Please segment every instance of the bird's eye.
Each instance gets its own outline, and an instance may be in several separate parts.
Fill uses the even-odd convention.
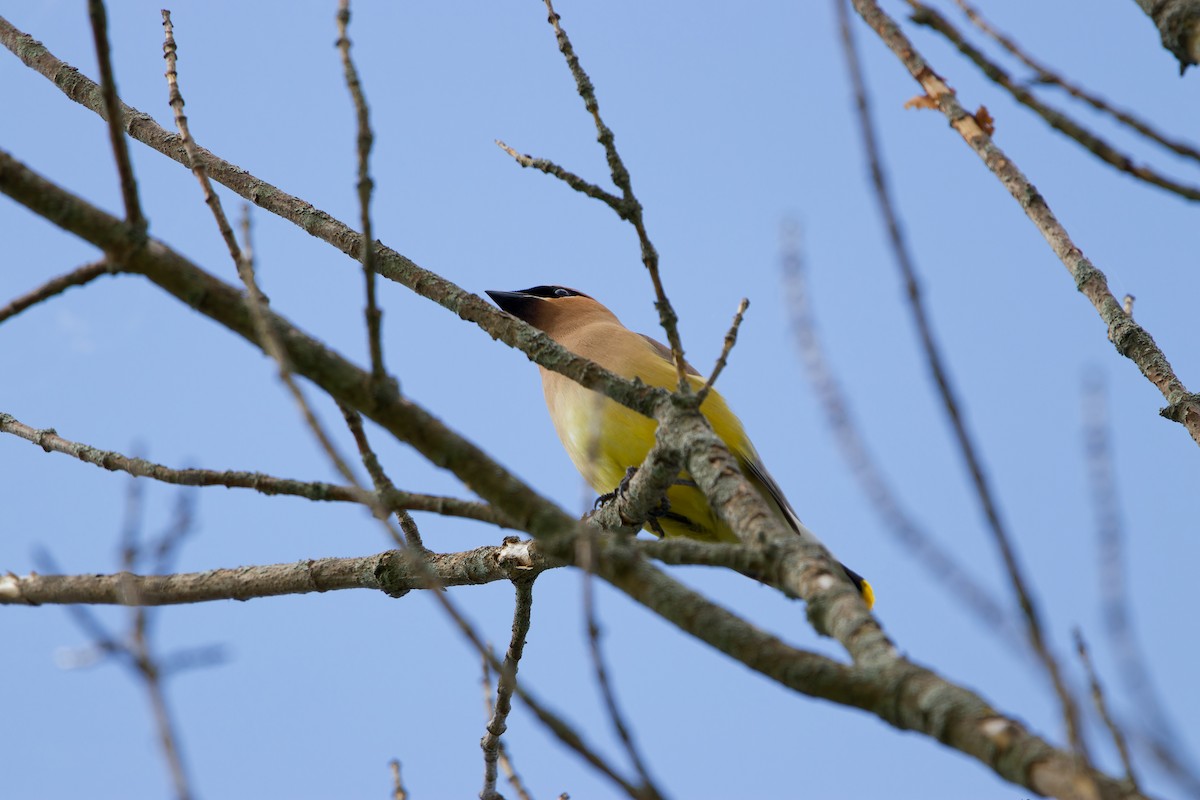
[[[554,290],[554,296],[559,298],[571,296],[575,293],[567,289],[559,287]]]

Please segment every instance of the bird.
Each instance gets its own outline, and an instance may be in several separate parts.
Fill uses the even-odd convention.
[[[646,384],[674,391],[678,378],[670,349],[652,338],[626,328],[610,310],[587,294],[564,286],[542,285],[518,291],[486,290],[498,307],[540,330],[572,353],[590,360],[625,379],[639,379]],[[605,498],[627,483],[628,476],[644,461],[655,440],[657,421],[631,410],[599,392],[584,387],[569,378],[539,365],[545,399],[552,423],[570,459],[589,485]],[[818,542],[815,535],[805,527],[760,458],[742,424],[719,393],[712,388],[699,409],[736,459],[744,475],[788,526],[807,541]],[[666,508],[648,521],[645,528],[659,536],[680,536],[703,541],[736,543],[741,540],[715,512],[700,489],[683,473],[666,492]],[[840,565],[870,608],[875,600],[871,585],[855,571]],[[705,380],[689,365],[685,365],[693,390],[700,389]]]

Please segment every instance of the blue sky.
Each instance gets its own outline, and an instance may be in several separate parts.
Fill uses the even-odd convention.
[[[977,691],[1058,744],[1064,740],[1054,700],[1034,668],[979,625],[884,529],[844,466],[792,345],[779,265],[780,222],[799,220],[821,336],[873,452],[909,511],[1000,597],[1009,594],[922,360],[868,186],[830,3],[699,4],[563,3],[557,8],[591,77],[643,204],[690,361],[707,370],[740,298],[752,303],[721,387],[803,520],[877,588],[879,618],[908,656]],[[1102,630],[1094,525],[1082,449],[1081,388],[1085,375],[1099,375],[1108,394],[1135,623],[1189,748],[1200,742],[1185,592],[1200,554],[1197,449],[1183,428],[1158,417],[1163,398],[1106,340],[1103,324],[1014,201],[937,113],[902,108],[919,88],[864,26],[857,27],[883,148],[933,320],[1020,554],[1060,653],[1080,626],[1121,715],[1133,717]],[[492,143],[496,138],[604,183],[607,169],[540,2],[471,5],[355,3],[351,34],[374,121],[375,233],[387,245],[473,292],[560,282],[596,296],[634,329],[659,334],[634,232],[605,207],[513,162]],[[227,663],[178,675],[168,687],[199,796],[382,797],[395,756],[415,798],[474,796],[481,784],[483,716],[476,657],[431,601],[415,593],[399,601],[362,591],[163,609],[156,624],[164,651],[220,643]],[[65,437],[179,466],[250,469],[302,479],[335,479],[263,356],[141,279],[121,275],[73,291],[0,326],[0,410]],[[764,796],[1027,797],[968,758],[861,713],[791,695],[600,587],[599,602],[616,690],[660,784],[675,797]],[[194,135],[203,146],[357,227],[353,117],[335,47],[334,3],[182,3],[173,7],[181,83]],[[997,121],[996,141],[1031,178],[1117,295],[1136,294],[1135,312],[1193,391],[1200,385],[1194,219],[1186,203],[1110,170],[999,94],[932,34],[909,33],[968,108],[985,103]],[[114,665],[61,670],[55,654],[87,643],[61,608],[3,609],[0,770],[12,796],[162,796],[169,790],[141,689]],[[401,286],[381,282],[386,358],[405,392],[571,511],[591,504],[545,417],[536,370],[524,357]],[[998,4],[990,17],[1043,59],[1175,133],[1195,131],[1194,73],[1183,78],[1134,3],[1110,0],[1090,10],[1087,36],[1077,35],[1074,3]],[[26,573],[43,546],[71,573],[113,571],[127,478],[0,436],[0,569]],[[198,494],[199,529],[178,563],[185,571],[377,552],[388,544],[363,510],[208,488]],[[7,54],[0,57],[0,145],[42,174],[114,213],[121,203],[104,124]],[[366,363],[359,266],[292,225],[254,211],[259,278],[274,308],[348,357]],[[522,677],[619,761],[592,679],[581,614],[579,574],[559,570],[538,580]],[[151,232],[228,282],[237,278],[191,174],[136,142],[130,147]],[[109,9],[121,97],[171,128],[161,52],[160,5],[130,0]],[[98,255],[5,198],[0,203],[6,300]],[[518,703],[506,737],[534,796],[609,797],[614,789],[551,740]],[[679,576],[796,645],[842,657],[806,625],[801,608],[740,577],[691,568]],[[0,13],[86,74],[97,75],[84,2],[0,3]],[[375,430],[374,440],[398,487],[466,496],[463,486]],[[512,588],[499,584],[453,591],[480,630],[500,648],[508,641]],[[498,542],[501,533],[473,522],[418,516],[427,545],[445,552]],[[1198,174],[1077,109],[1117,144],[1179,176]],[[166,524],[177,489],[145,486],[149,528]],[[1110,744],[1095,727],[1091,738],[1101,767],[1118,768]],[[1142,758],[1150,789],[1175,792]],[[118,627],[127,612],[105,608],[100,616]],[[337,410],[318,404],[334,429]]]

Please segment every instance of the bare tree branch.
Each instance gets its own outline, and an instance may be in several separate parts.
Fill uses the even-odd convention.
[[[372,376],[375,381],[385,381],[387,377],[382,354],[381,329],[382,311],[377,307],[375,285],[375,242],[372,232],[370,205],[374,184],[369,172],[369,160],[374,138],[370,125],[369,110],[357,71],[350,55],[351,44],[347,32],[350,19],[349,0],[340,0],[337,21],[339,35],[337,45],[341,54],[346,83],[352,98],[356,114],[358,175],[357,188],[360,206],[360,221],[363,239],[368,245],[360,248],[366,289],[366,304],[365,315]]]
[[[0,605],[91,604],[142,606],[176,605],[221,600],[243,600],[284,595],[351,589],[374,589],[392,596],[431,587],[426,568],[434,574],[438,586],[476,585],[515,578],[527,579],[556,565],[525,541],[449,554],[426,553],[423,567],[410,552],[392,550],[364,557],[312,559],[293,563],[253,566],[169,575],[139,575],[126,572],[104,575],[17,575],[10,573],[0,576]]]
[[[654,570],[618,539],[608,542],[597,560],[597,574],[681,628],[795,690],[865,708],[900,728],[919,730],[980,760],[1006,779],[1042,793],[1062,797],[1080,797],[1074,759],[1033,736],[975,695],[899,657],[848,581],[841,577],[821,547],[780,529],[757,492],[742,479],[731,456],[695,410],[666,403],[661,425],[689,443],[685,467],[726,519],[734,519],[749,541],[764,543],[773,556],[767,572],[804,599],[816,628],[839,638],[861,668],[851,668],[789,647]],[[577,523],[419,406],[388,391],[371,393],[369,376],[267,309],[266,313],[298,370],[338,400],[359,409],[435,463],[452,470],[467,485],[540,539],[548,556],[570,560]],[[251,342],[257,342],[249,312],[239,292],[195,267],[159,241],[150,240],[124,257],[124,265]],[[124,224],[31,172],[8,154],[0,150],[0,190],[68,231],[98,245],[127,242],[132,233]],[[1103,798],[1124,796],[1116,781],[1089,770]],[[14,594],[12,578],[0,584],[0,594]],[[481,642],[472,642],[481,653],[487,651]]]
[[[1110,714],[1103,690],[1090,657],[1081,631],[1076,627],[1074,634],[1077,654],[1087,676],[1094,704],[1113,740],[1125,771],[1125,780],[1134,792],[1140,791],[1135,775],[1126,738]]]
[[[1200,0],[1134,0],[1151,19],[1158,29],[1164,48],[1171,52],[1179,61],[1181,76],[1188,66],[1200,63]]]
[[[1083,402],[1084,449],[1096,531],[1100,604],[1105,633],[1117,666],[1118,675],[1136,710],[1137,728],[1146,741],[1148,751],[1192,797],[1200,797],[1200,780],[1191,755],[1181,745],[1184,739],[1155,685],[1151,669],[1134,623],[1127,570],[1128,556],[1120,506],[1120,486],[1116,475],[1106,392],[1100,376],[1093,372],[1084,381]]]
[[[1084,759],[1089,758],[1078,709],[1045,633],[1040,611],[1034,599],[1018,557],[1012,536],[1004,519],[973,435],[968,429],[960,400],[934,332],[921,292],[914,260],[905,240],[899,215],[892,197],[881,155],[876,140],[866,87],[862,75],[847,8],[848,0],[834,0],[838,11],[843,47],[854,91],[860,131],[878,205],[894,259],[905,285],[911,313],[930,372],[943,403],[944,409],[965,467],[975,488],[976,496],[1023,617],[1030,646],[1044,670],[1059,701],[1067,735],[1073,749]]]
[[[531,622],[533,580],[514,582],[515,600],[511,639],[498,675],[495,704],[484,735],[481,740],[485,767],[484,784],[480,794],[481,800],[501,800],[501,796],[496,790],[497,764],[501,756],[502,743],[501,737],[507,729],[507,718],[511,708],[511,698],[516,685],[518,668]],[[485,659],[485,681],[490,662]]]
[[[952,89],[934,72],[891,17],[884,13],[874,0],[853,0],[855,9],[893,52],[963,138],[1018,202],[1072,276],[1077,289],[1087,297],[1108,328],[1108,335],[1119,353],[1133,361],[1147,378],[1163,395],[1169,405],[1159,414],[1185,426],[1194,440],[1200,445],[1200,395],[1188,391],[1175,374],[1169,363],[1148,332],[1126,315],[1108,288],[1106,276],[1085,257],[1056,218],[1041,195],[1014,163],[993,141],[976,119],[963,108]]]
[[[1015,82],[1008,73],[965,40],[960,32],[936,10],[916,0],[907,0],[914,11],[912,18],[915,23],[928,27],[944,36],[991,80],[1006,91],[1018,102],[1034,111],[1053,128],[1073,139],[1102,161],[1138,179],[1192,201],[1200,200],[1200,187],[1184,184],[1145,166],[1136,164],[1131,156],[1121,152],[1063,112],[1045,104],[1026,88]]]
[[[358,448],[362,462],[372,479],[378,498],[378,506],[387,510],[386,498],[390,493],[396,491],[394,485],[383,469],[366,436],[361,416],[353,409],[344,405],[340,405],[341,410]],[[393,509],[404,536],[404,540],[408,547],[423,551],[424,546],[416,523],[404,508]]]
[[[633,192],[630,174],[617,151],[613,132],[604,122],[600,114],[593,84],[584,70],[569,38],[561,25],[561,17],[555,12],[551,0],[544,0],[548,15],[548,20],[554,30],[559,49],[564,57],[576,83],[577,90],[594,122],[600,143],[604,148],[612,180],[622,194],[619,204],[613,203],[610,198],[586,191],[590,196],[599,197],[607,203],[624,219],[632,223],[638,237],[643,262],[651,278],[656,297],[656,307],[670,347],[678,383],[678,392],[685,395],[691,392],[684,352],[677,326],[678,318],[665,293],[660,275],[658,253],[648,236],[644,221],[642,205]],[[566,180],[562,171],[543,170]],[[505,145],[501,146],[515,157],[515,153]],[[579,185],[586,184],[581,179],[575,178]],[[580,187],[567,180],[575,189]],[[522,162],[523,167],[533,165]]]
[[[577,545],[578,560],[583,571],[583,607],[587,639],[595,677],[611,724],[641,782],[638,796],[647,800],[660,800],[663,796],[651,777],[645,760],[634,741],[632,731],[620,709],[608,673],[600,641],[601,633],[595,608],[594,587],[594,553],[595,537],[585,536],[579,538]]]
[[[84,265],[70,272],[52,279],[34,290],[16,298],[0,309],[0,323],[4,322],[30,307],[62,293],[72,287],[85,285],[105,274],[116,274],[116,270],[110,268],[109,259],[105,258]]]
[[[1109,116],[1160,145],[1184,157],[1200,162],[1200,150],[1185,141],[1171,138],[1157,131],[1153,127],[1130,112],[1114,107],[1098,95],[1068,80],[1045,64],[1035,59],[1021,48],[1012,38],[999,31],[984,18],[976,7],[964,0],[954,0],[959,7],[973,24],[1035,73],[1037,84],[1059,87],[1073,97],[1082,101],[1098,111]]]
[[[165,483],[188,486],[217,486],[252,489],[266,495],[290,495],[317,501],[357,503],[369,507],[375,500],[370,492],[355,486],[344,486],[316,481],[308,482],[276,477],[257,472],[229,470],[176,469],[113,451],[101,450],[86,444],[64,439],[52,428],[39,429],[28,426],[6,413],[0,411],[0,432],[12,434],[33,443],[47,452],[59,452],[108,470],[119,470],[138,477],[146,477]],[[380,500],[388,511],[410,510],[471,519],[508,528],[515,526],[500,513],[486,504],[448,497],[419,494],[388,488],[380,493]]]
[[[122,196],[126,213],[126,221],[136,230],[146,230],[147,223],[140,208],[137,186],[133,171],[126,141],[122,133],[122,105],[118,99],[107,31],[107,16],[103,0],[89,0],[88,8],[101,79],[101,92],[107,119],[111,145],[118,171]]]
[[[749,305],[749,299],[743,298],[740,302],[730,327],[725,337],[723,347],[712,371],[702,387],[696,392],[699,403],[703,403],[718,377],[724,369],[731,351],[736,342],[738,331]]]
[[[465,320],[473,322],[491,336],[523,352],[535,363],[560,373],[591,389],[599,390],[623,405],[650,416],[666,393],[659,389],[626,381],[599,366],[564,349],[548,336],[442,277],[420,267],[401,254],[381,245],[376,253],[378,273],[443,306]],[[210,177],[249,201],[289,221],[354,258],[358,258],[362,240],[359,234],[313,205],[253,176],[249,172],[195,145]],[[0,16],[0,42],[23,62],[50,81],[72,100],[106,118],[99,86],[53,55],[40,43]],[[180,137],[159,126],[149,115],[122,103],[125,131],[133,138],[185,166],[191,164]]]
[[[853,417],[850,404],[833,372],[818,335],[812,305],[809,301],[804,259],[794,231],[785,230],[782,258],[785,287],[787,291],[789,317],[804,366],[841,452],[862,490],[888,529],[900,542],[905,553],[911,556],[964,607],[973,612],[980,621],[1018,651],[1025,652],[1026,642],[1014,628],[1012,616],[986,588],[905,509],[872,456]]]

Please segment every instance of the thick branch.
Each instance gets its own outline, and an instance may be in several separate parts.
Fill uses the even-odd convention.
[[[1200,0],[1135,0],[1140,8],[1150,17],[1159,31],[1163,47],[1175,55],[1179,62],[1181,75],[1188,66],[1200,63]]]
[[[651,416],[655,404],[665,393],[661,390],[625,381],[588,360],[570,353],[543,333],[501,311],[469,291],[421,267],[396,251],[376,243],[375,270],[382,276],[403,285],[481,327],[486,333],[521,351],[539,365],[558,372],[587,387],[600,391],[630,408]],[[209,177],[262,208],[296,224],[300,228],[356,259],[360,257],[361,235],[313,205],[253,176],[247,171],[195,145]],[[0,16],[0,42],[27,65],[51,81],[71,99],[107,119],[99,86],[72,67],[54,56],[44,46]],[[121,103],[124,129],[131,137],[185,166],[191,165],[180,137],[161,127],[149,115]]]

